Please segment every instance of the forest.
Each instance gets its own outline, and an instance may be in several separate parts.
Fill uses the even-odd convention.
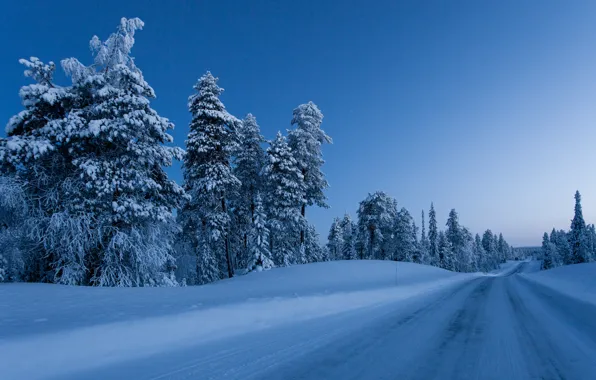
[[[292,129],[267,141],[261,133],[256,117],[248,113],[242,120],[230,114],[220,99],[223,90],[209,71],[200,77],[186,104],[192,117],[183,150],[168,132],[175,126],[150,106],[156,95],[131,56],[136,34],[144,25],[140,18],[122,19],[116,31],[103,41],[96,36],[89,41],[94,60],[88,66],[75,58],[64,58],[59,65],[72,82],[66,86],[54,82],[55,64],[34,57],[19,60],[31,81],[18,91],[24,109],[7,121],[6,138],[0,139],[0,281],[17,281],[96,286],[171,286],[204,284],[257,270],[330,260],[390,260],[420,263],[460,272],[491,271],[516,254],[503,237],[489,230],[476,236],[459,223],[458,212],[451,210],[443,232],[431,202],[426,230],[423,211],[420,231],[410,213],[384,192],[373,192],[360,203],[355,221],[349,214],[333,221],[326,245],[307,218],[310,207],[330,207],[324,191],[329,185],[322,170],[324,145],[333,142],[322,128],[323,114],[313,101],[298,105],[289,116]],[[578,227],[593,241],[594,227],[582,225],[583,219],[572,229],[569,255],[563,247],[563,232],[551,234],[546,249],[553,265],[579,260],[588,249],[576,244]],[[176,184],[163,170],[177,160],[182,161],[183,184]]]

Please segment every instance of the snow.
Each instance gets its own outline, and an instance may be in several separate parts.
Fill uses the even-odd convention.
[[[559,267],[554,269],[523,275],[524,278],[537,284],[547,287],[552,290],[578,300],[596,305],[596,292],[593,291],[596,289],[596,263],[585,263],[583,264],[577,264]]]
[[[205,286],[176,288],[95,288],[37,284],[3,284],[0,288],[0,369],[4,379],[36,379],[56,377],[117,363],[204,344],[239,335],[372,307],[377,307],[414,298],[419,299],[479,276],[472,274],[457,274],[436,268],[414,264],[385,261],[336,261],[281,268],[234,278]]]

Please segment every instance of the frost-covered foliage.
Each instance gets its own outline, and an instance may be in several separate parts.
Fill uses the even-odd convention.
[[[498,267],[503,258],[512,259],[512,250],[500,234],[498,239],[490,230],[486,231],[482,240],[478,234],[474,237],[467,228],[460,225],[458,214],[454,209],[450,212],[445,231],[438,231],[434,206],[432,202],[429,214],[429,235],[436,244],[436,259],[431,256],[431,240],[426,235],[424,220],[424,212],[422,212],[422,226],[420,240],[414,219],[404,207],[397,211],[397,201],[383,192],[375,192],[361,202],[358,212],[358,224],[353,223],[347,214],[343,220],[335,218],[330,229],[327,246],[333,260],[358,258],[363,259],[387,259],[420,263],[437,266],[453,271],[462,272],[490,271]],[[488,248],[484,249],[484,240]]]
[[[306,229],[305,241],[304,246],[305,252],[306,262],[310,263],[317,262],[330,261],[328,251],[321,247],[320,242],[320,236],[313,225],[308,225]]]
[[[396,217],[393,236],[394,241],[393,246],[394,253],[392,255],[392,259],[399,261],[403,261],[410,262],[419,261],[418,257],[415,230],[414,225],[414,221],[409,212],[405,208],[401,208]]]
[[[550,242],[549,234],[545,232],[543,236],[542,246],[543,254],[543,259],[541,269],[546,270],[551,269],[555,266],[554,263],[554,257],[556,254],[556,246]]]
[[[249,254],[249,231],[255,218],[256,196],[263,188],[261,173],[266,161],[266,156],[262,144],[265,140],[261,133],[255,117],[249,113],[243,120],[238,129],[239,141],[234,157],[233,173],[241,184],[237,192],[231,201],[234,218],[233,222],[234,237],[237,266],[241,268],[249,268],[247,261]]]
[[[35,58],[20,61],[29,69],[24,73],[38,83],[23,87],[21,94],[25,110],[11,119],[7,127],[7,138],[0,147],[0,158],[5,174],[14,173],[25,185],[30,214],[24,223],[31,244],[28,248],[25,272],[26,280],[111,286],[141,286],[173,283],[171,273],[173,266],[171,239],[172,209],[179,206],[184,197],[184,191],[167,177],[163,168],[182,156],[182,149],[165,146],[173,138],[166,132],[174,126],[150,107],[149,99],[156,97],[130,55],[135,32],[143,26],[142,20],[123,18],[116,32],[103,42],[95,36],[90,43],[95,56],[94,65],[86,66],[74,58],[63,60],[62,66],[73,82],[71,87],[58,87],[52,83],[53,63],[46,65]]]
[[[301,216],[305,218],[306,207],[314,205],[321,207],[328,207],[324,193],[324,190],[329,186],[321,169],[324,162],[321,148],[322,144],[332,142],[331,138],[321,129],[323,115],[317,106],[312,102],[300,105],[294,109],[291,124],[297,127],[288,133],[288,143],[293,153],[298,167],[303,177],[304,185],[304,200],[301,206]],[[304,244],[304,225],[300,233],[300,242]]]
[[[550,236],[545,233],[550,244],[546,244],[543,237],[543,242],[541,251],[543,262],[543,269],[550,269],[558,266],[589,262],[596,260],[596,230],[593,224],[586,224],[583,217],[580,192],[576,190],[575,197],[574,216],[572,220],[570,230],[568,231],[552,229]]]
[[[307,224],[300,211],[301,206],[305,203],[305,189],[304,178],[289,146],[284,136],[279,132],[272,142],[267,150],[268,159],[263,172],[265,184],[265,205],[269,220],[271,234],[270,241],[270,247],[276,266],[285,266],[295,263],[302,262],[304,248],[300,249],[299,231],[306,228]]]
[[[569,241],[571,248],[571,263],[581,263],[589,261],[590,257],[590,254],[588,250],[588,241],[586,225],[583,216],[581,202],[581,196],[578,190],[575,194],[575,204],[574,217],[571,223]]]
[[[438,252],[438,230],[436,217],[436,213],[434,209],[434,204],[431,202],[429,213],[429,230],[428,235],[429,245],[428,254],[429,258],[428,261],[430,265],[436,266],[440,266],[440,260]]]
[[[217,85],[217,79],[208,71],[194,87],[197,92],[189,97],[188,105],[192,118],[190,125],[190,132],[186,141],[187,150],[183,168],[184,174],[185,189],[192,198],[186,203],[180,214],[180,220],[198,256],[198,265],[201,269],[201,278],[208,279],[230,277],[234,275],[230,243],[231,214],[228,203],[234,196],[241,184],[232,171],[231,165],[232,155],[238,147],[238,128],[240,121],[227,112],[219,97],[224,90]]]
[[[357,259],[356,247],[357,231],[357,225],[352,220],[349,214],[346,213],[340,223],[342,232],[343,233],[341,251],[342,259],[347,260],[353,260]]]
[[[383,192],[379,191],[369,195],[365,200],[361,202],[358,211],[358,246],[361,250],[360,257],[365,257],[371,259],[381,259],[379,260],[391,259],[393,255],[392,246],[392,238],[395,221],[397,214],[397,201]]]
[[[0,282],[7,281],[16,281],[20,280],[23,273],[24,266],[23,243],[23,236],[26,231],[23,227],[23,223],[26,219],[28,215],[27,205],[23,186],[14,177],[6,176],[0,176]]]
[[[257,193],[254,199],[254,206],[253,219],[249,233],[249,248],[250,258],[246,267],[248,271],[257,270],[257,271],[270,269],[274,266],[269,249],[269,230],[267,226],[266,216],[260,195]]]
[[[339,260],[343,259],[343,254],[341,250],[343,245],[343,233],[341,225],[341,220],[336,217],[333,221],[329,231],[327,247],[329,254],[330,260]]]

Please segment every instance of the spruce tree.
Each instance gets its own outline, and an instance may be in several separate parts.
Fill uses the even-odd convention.
[[[545,232],[543,236],[542,249],[543,255],[543,259],[541,269],[546,270],[550,269],[554,267],[552,253],[553,255],[553,244],[550,242],[548,234]]]
[[[255,117],[248,113],[238,128],[239,143],[235,152],[233,173],[241,183],[240,187],[236,195],[231,200],[231,204],[234,216],[234,231],[237,244],[235,248],[239,267],[245,267],[247,258],[249,241],[248,235],[254,220],[256,204],[256,194],[262,190],[262,181],[261,172],[264,166],[266,158],[265,152],[261,145],[265,140],[261,134]]]
[[[588,251],[586,235],[586,225],[583,216],[581,204],[581,196],[578,190],[575,194],[575,204],[574,217],[571,223],[569,241],[571,248],[571,263],[573,264],[586,262],[588,258]]]
[[[264,210],[263,204],[259,193],[257,193],[254,198],[254,208],[252,213],[253,217],[249,234],[249,245],[250,259],[247,266],[248,271],[257,270],[269,269],[274,266],[269,249],[269,230],[267,226],[266,216]]]
[[[341,222],[342,236],[342,245],[341,249],[342,259],[347,260],[352,260],[357,259],[356,249],[355,245],[356,239],[357,226],[352,220],[349,214],[346,213],[343,218]]]
[[[25,76],[32,78],[35,83],[21,87],[19,94],[25,109],[10,119],[6,127],[7,138],[0,139],[0,169],[5,180],[21,184],[24,194],[23,203],[27,202],[32,215],[28,222],[27,235],[37,235],[32,231],[44,231],[52,215],[66,210],[63,203],[66,194],[62,189],[65,180],[74,169],[69,163],[71,159],[68,150],[61,146],[60,140],[54,136],[53,131],[55,127],[67,114],[72,98],[70,89],[57,86],[53,80],[56,65],[52,62],[46,64],[34,56],[28,60],[22,59],[18,61],[26,67]],[[27,256],[23,258],[23,276],[27,281],[63,282],[58,263],[62,258],[61,251],[40,243],[36,236],[31,236]],[[69,268],[76,269],[76,278],[65,279],[64,283],[82,283],[84,279],[84,265],[81,261],[67,264]]]
[[[400,261],[413,262],[416,255],[416,244],[413,225],[413,219],[409,213],[404,207],[397,214],[395,222],[394,233],[394,252],[392,256],[394,260]]]
[[[383,192],[379,191],[372,194],[369,194],[365,200],[361,202],[358,211],[358,240],[357,244],[361,250],[363,256],[369,259],[374,259],[381,260],[390,259],[394,254],[395,250],[391,248],[392,242],[392,236],[395,226],[395,222],[397,215],[397,201]]]
[[[340,218],[334,218],[329,232],[328,239],[327,247],[329,252],[329,256],[331,260],[339,260],[343,259],[341,250],[343,245],[343,232]]]
[[[488,272],[490,269],[487,261],[486,252],[483,247],[481,237],[476,233],[474,240],[474,253],[476,260],[476,266],[479,271]]]
[[[428,234],[429,244],[429,257],[430,264],[435,266],[439,266],[440,260],[438,253],[438,235],[436,215],[433,203],[431,203],[429,214],[429,230]]]
[[[183,208],[181,222],[191,236],[197,255],[206,255],[210,257],[199,257],[198,264],[217,262],[219,274],[210,273],[202,278],[230,277],[234,275],[234,267],[230,244],[230,236],[231,218],[228,202],[236,193],[241,184],[232,171],[231,166],[231,157],[233,152],[237,151],[239,121],[227,112],[219,97],[224,90],[217,85],[218,80],[208,71],[194,87],[197,92],[189,97],[188,105],[192,118],[190,125],[190,130],[186,144],[187,151],[183,165],[185,188],[192,198]],[[194,236],[200,236],[205,241],[206,247],[199,246],[199,240]],[[213,266],[209,264],[202,272],[214,270]]]
[[[288,143],[294,154],[295,159],[304,181],[304,200],[300,207],[301,217],[306,220],[306,207],[314,205],[321,207],[328,207],[326,201],[326,197],[323,192],[329,185],[321,169],[324,162],[321,148],[322,144],[332,142],[331,138],[321,129],[323,115],[317,106],[312,102],[300,105],[293,110],[293,117],[291,123],[297,127],[288,133]],[[300,231],[300,244],[304,244],[305,238],[305,225]]]
[[[305,187],[303,175],[284,136],[279,131],[276,137],[271,143],[267,151],[268,159],[263,172],[265,184],[265,207],[269,218],[270,232],[270,249],[276,266],[286,266],[303,261],[305,257],[306,247],[298,241],[299,231],[306,229],[307,225],[300,211],[301,205],[305,203]]]
[[[35,130],[37,142],[33,145],[21,144],[21,148],[29,146],[34,154],[29,156],[50,170],[41,170],[38,174],[44,194],[36,199],[43,202],[41,207],[36,207],[36,221],[30,231],[31,239],[42,243],[44,254],[40,269],[45,272],[45,280],[67,284],[83,284],[113,286],[135,286],[173,284],[174,260],[172,256],[173,217],[172,209],[177,208],[184,198],[184,191],[167,177],[163,168],[182,156],[182,150],[164,145],[173,141],[167,131],[174,126],[150,107],[150,100],[156,96],[130,55],[136,31],[144,27],[141,20],[123,18],[116,32],[103,42],[96,37],[91,40],[91,47],[95,57],[94,64],[87,67],[74,58],[62,60],[62,67],[72,79],[72,88],[61,89],[51,83],[54,64],[43,65],[37,59],[26,63],[38,82],[30,95],[37,94],[43,101],[11,120],[9,134]],[[37,170],[40,166],[24,164],[30,170]]]

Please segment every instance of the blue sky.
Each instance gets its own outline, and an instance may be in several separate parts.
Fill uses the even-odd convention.
[[[121,16],[142,18],[146,28],[138,33],[132,55],[157,94],[153,107],[177,125],[173,133],[176,144],[183,146],[190,118],[185,104],[197,79],[208,69],[221,79],[219,83],[226,90],[221,98],[230,112],[239,117],[254,113],[267,139],[290,127],[292,111],[298,104],[313,100],[325,114],[323,127],[335,143],[324,148],[326,174],[331,185],[327,192],[331,209],[310,209],[307,215],[325,237],[333,217],[348,212],[355,216],[358,203],[374,190],[385,190],[417,217],[433,200],[442,226],[451,207],[460,212],[460,221],[476,233],[488,228],[502,233],[514,245],[539,245],[543,230],[569,227],[576,188],[583,194],[584,216],[588,222],[596,221],[596,23],[596,2],[551,0],[505,1],[121,1],[5,1],[0,6],[0,28],[3,38],[0,66],[0,119],[4,122],[21,109],[18,88],[28,83],[17,60],[34,55],[47,62],[73,56],[86,63],[92,62],[87,42],[95,34],[104,39],[115,29]],[[181,177],[179,165],[168,171],[178,181]],[[56,79],[61,85],[69,82],[60,73]]]

